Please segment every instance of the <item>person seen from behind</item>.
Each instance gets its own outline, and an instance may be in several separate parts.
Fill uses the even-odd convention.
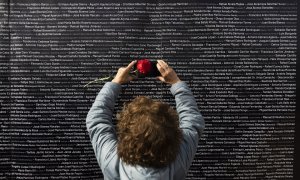
[[[141,180],[181,180],[185,179],[189,168],[196,153],[199,139],[204,129],[205,123],[191,91],[185,82],[181,81],[174,70],[163,60],[157,60],[157,68],[161,75],[157,79],[163,82],[171,85],[170,91],[175,98],[176,104],[176,111],[166,103],[155,100],[142,96],[136,97],[131,103],[124,105],[122,110],[117,116],[117,131],[112,122],[115,103],[121,90],[122,84],[127,83],[135,79],[129,72],[133,68],[136,61],[132,61],[127,67],[121,67],[112,81],[105,84],[98,94],[92,106],[87,115],[86,122],[87,128],[96,157],[105,179],[110,180],[120,179]]]

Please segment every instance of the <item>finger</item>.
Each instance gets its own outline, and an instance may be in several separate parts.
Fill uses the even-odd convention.
[[[125,70],[125,67],[121,67],[117,70],[121,72]]]
[[[136,80],[138,78],[136,76],[130,75],[128,78],[128,82],[131,81]]]
[[[157,70],[158,69],[160,73],[162,73],[166,70],[161,66],[162,65],[158,62],[156,66],[157,66]]]
[[[168,69],[168,65],[162,60],[158,60],[158,64],[165,70]]]
[[[161,76],[159,76],[155,77],[159,80],[163,82],[165,82],[165,79]]]
[[[133,77],[131,76],[128,77],[128,82],[133,80]]]
[[[132,61],[126,68],[126,71],[130,71],[132,67],[133,67],[136,62],[136,60]]]
[[[164,67],[168,67],[168,64],[163,60],[157,60],[160,61],[161,65]]]
[[[160,64],[158,65],[163,66],[163,64],[162,60],[157,60],[157,64]]]

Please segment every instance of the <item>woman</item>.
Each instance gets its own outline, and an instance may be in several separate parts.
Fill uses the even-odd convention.
[[[133,61],[126,67],[121,67],[112,81],[105,84],[99,93],[87,116],[86,123],[96,157],[105,179],[135,179],[139,180],[146,179],[161,179],[165,180],[172,179],[180,180],[184,179],[195,155],[197,148],[199,139],[204,129],[204,120],[198,109],[196,102],[191,92],[186,83],[180,80],[175,72],[167,63],[162,60],[157,60],[157,68],[162,76],[156,77],[161,81],[171,85],[170,91],[175,97],[177,114],[171,107],[165,103],[155,101],[145,97],[138,97],[124,107],[121,113],[117,117],[117,133],[112,123],[112,119],[115,102],[121,89],[121,84],[127,83],[134,79],[129,72],[137,61]]]

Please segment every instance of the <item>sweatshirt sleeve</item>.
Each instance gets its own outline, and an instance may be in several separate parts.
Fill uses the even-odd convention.
[[[92,106],[87,115],[86,120],[87,129],[98,163],[103,173],[107,177],[113,178],[119,175],[118,170],[118,166],[119,162],[117,154],[117,138],[115,129],[112,122],[112,118],[114,109],[115,102],[121,89],[121,85],[113,82],[107,82],[100,91],[97,96]]]
[[[204,130],[205,124],[204,120],[197,106],[196,101],[191,91],[185,82],[181,81],[180,82],[173,84],[171,88],[171,93],[175,96],[176,106],[177,111],[179,115],[180,125],[183,135],[183,141],[180,148],[179,159],[181,165],[185,170],[187,172],[193,160],[196,153],[199,139]]]

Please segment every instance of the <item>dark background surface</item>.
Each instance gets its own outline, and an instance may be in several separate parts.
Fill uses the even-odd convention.
[[[96,78],[115,74],[118,68],[135,59],[147,58],[152,59],[165,59],[173,67],[182,80],[186,81],[192,89],[200,109],[206,121],[206,130],[199,144],[198,151],[186,179],[297,179],[295,146],[296,142],[296,112],[296,73],[295,75],[297,50],[277,52],[281,48],[295,47],[295,38],[287,38],[274,28],[297,27],[297,20],[279,20],[286,23],[263,24],[266,20],[261,17],[246,16],[246,14],[295,14],[296,3],[280,6],[268,4],[264,7],[276,7],[272,9],[244,10],[252,5],[217,4],[219,1],[190,4],[168,4],[152,1],[147,4],[110,4],[87,4],[101,2],[95,1],[82,2],[70,1],[48,1],[44,5],[37,1],[10,1],[10,6],[2,4],[5,9],[1,12],[1,91],[0,178],[8,179],[100,179],[102,175],[90,144],[85,125],[85,117],[97,93],[103,84],[93,85],[88,88],[82,88],[86,83]],[[167,86],[150,77],[125,85],[116,106],[116,113],[120,110],[123,104],[138,95],[146,95],[156,99],[161,99],[175,106],[174,101]],[[247,35],[260,35],[264,37],[273,35],[275,40],[291,40],[292,45],[272,45],[270,41],[260,44],[242,44],[244,40],[250,40]],[[245,32],[246,37],[227,33],[241,33],[233,28],[260,29],[260,32]],[[208,18],[207,12],[196,10],[207,10],[210,6],[212,20],[200,23],[199,17]],[[223,18],[235,14],[239,19],[229,21]],[[275,89],[280,87],[293,88],[285,93]],[[283,54],[292,59],[275,59]],[[228,45],[230,39],[243,41]],[[252,22],[252,24],[233,24],[241,21]],[[222,26],[216,29],[211,25],[232,25],[229,27]],[[275,69],[292,74],[277,74]],[[279,106],[288,101],[287,108]],[[262,95],[270,96],[270,99],[263,99]],[[225,11],[232,7],[232,13]],[[251,65],[239,62],[256,63]],[[287,97],[282,99],[273,95]],[[267,90],[258,89],[259,85]],[[262,8],[262,4],[253,6]],[[262,49],[273,53],[264,53]],[[265,81],[274,80],[273,84]],[[87,7],[95,9],[80,9]],[[223,37],[226,32],[228,37]]]

